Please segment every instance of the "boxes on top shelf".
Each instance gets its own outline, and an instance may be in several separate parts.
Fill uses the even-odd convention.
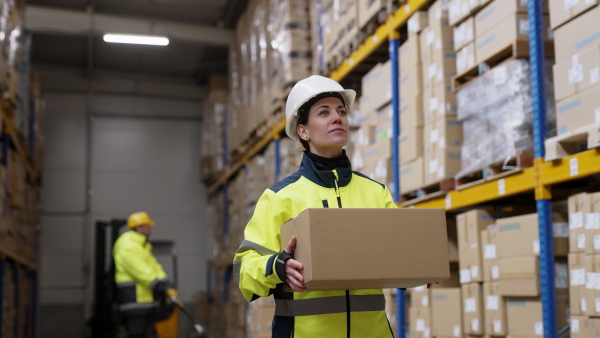
[[[600,43],[590,48],[574,54],[569,58],[555,64],[553,68],[554,85],[555,97],[556,101],[561,101],[596,85],[600,82]]]
[[[458,24],[468,17],[481,6],[489,1],[477,0],[448,0],[449,22],[450,26],[454,26]]]
[[[409,34],[409,38],[418,38],[417,36],[424,28],[428,26],[428,21],[429,19],[427,11],[417,11],[411,16],[407,22],[407,29]]]
[[[600,94],[600,86],[596,85],[590,88],[561,101],[556,102],[556,126],[558,135],[564,134],[595,123],[600,123]]]
[[[474,41],[475,37],[475,21],[473,17],[470,17],[457,26],[453,27],[454,49],[457,53],[461,48],[465,46],[469,43]]]
[[[582,14],[575,20],[570,21],[554,31],[555,43],[555,51],[556,61],[560,62],[569,58],[576,53],[582,52],[588,48],[592,48],[600,43],[600,20],[597,18],[600,17],[600,7],[597,6],[592,9]]]
[[[470,42],[462,48],[456,53],[456,76],[460,77],[473,68],[477,64],[475,63],[476,57],[476,50],[474,42]]]
[[[387,11],[387,0],[358,0],[358,25],[359,29],[363,29],[370,23],[374,20],[379,24],[379,17],[380,13]]]
[[[360,99],[360,103],[361,111],[367,114],[382,107],[390,101],[392,96],[391,79],[391,61],[388,60],[387,62],[378,64],[362,78],[361,85],[362,91],[362,95]]]
[[[445,149],[451,149],[460,151],[463,139],[462,132],[462,122],[453,118],[443,118],[433,121],[435,122],[426,124],[424,128],[424,152],[427,154],[431,154],[436,153]]]
[[[455,117],[457,112],[456,101],[456,97],[450,86],[446,83],[438,83],[430,90],[425,92],[423,99],[424,108],[423,115],[423,121],[427,124],[432,124],[439,120],[447,119]]]
[[[597,0],[575,1],[560,1],[550,0],[550,20],[551,28],[555,30],[560,26],[574,19],[581,14],[589,9],[598,5],[599,1]]]

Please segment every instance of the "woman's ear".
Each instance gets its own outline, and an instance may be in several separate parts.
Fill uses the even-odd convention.
[[[308,141],[309,139],[309,133],[305,126],[301,124],[300,123],[297,127],[297,132],[301,140]]]

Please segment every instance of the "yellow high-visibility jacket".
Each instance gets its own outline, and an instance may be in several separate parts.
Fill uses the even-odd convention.
[[[258,201],[253,215],[245,229],[243,242],[235,254],[233,269],[234,278],[246,300],[250,301],[273,294],[275,298],[276,308],[273,323],[273,337],[317,338],[324,337],[380,338],[393,336],[385,311],[385,300],[382,289],[326,291],[284,292],[282,279],[275,270],[277,255],[285,249],[280,246],[280,227],[287,221],[308,208],[397,208],[387,187],[357,172],[352,172],[349,161],[333,170],[319,170],[305,153],[301,165],[297,172],[265,191]]]
[[[162,267],[157,261],[152,252],[152,245],[147,242],[147,237],[133,230],[129,230],[121,235],[114,244],[113,250],[113,254],[115,265],[115,281],[117,285],[119,309],[122,315],[127,316],[154,314],[157,310],[159,305],[153,294],[159,288],[166,290],[166,288],[171,286]]]

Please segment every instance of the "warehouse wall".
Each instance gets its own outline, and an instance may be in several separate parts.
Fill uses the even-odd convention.
[[[205,263],[211,250],[205,188],[200,182],[199,164],[201,156],[200,141],[200,123],[201,101],[192,99],[164,98],[138,95],[108,94],[61,91],[49,91],[47,95],[47,127],[42,200],[43,215],[40,249],[40,334],[51,332],[62,337],[83,337],[84,323],[91,315],[93,284],[93,241],[95,221],[126,217],[133,211],[146,210],[157,222],[151,238],[174,240],[178,253],[179,271],[178,275],[180,296],[187,303],[193,303],[194,293],[206,288]],[[88,155],[90,188],[89,213],[86,213],[86,178]],[[86,146],[88,134],[85,115],[93,114],[89,130],[91,145],[89,152]]]

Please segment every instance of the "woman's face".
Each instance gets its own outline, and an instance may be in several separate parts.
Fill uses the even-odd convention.
[[[324,157],[335,157],[341,155],[342,149],[348,142],[349,125],[346,108],[338,97],[327,97],[318,101],[310,107],[308,121],[307,123],[298,125],[297,130],[300,137],[308,142],[311,152]]]

